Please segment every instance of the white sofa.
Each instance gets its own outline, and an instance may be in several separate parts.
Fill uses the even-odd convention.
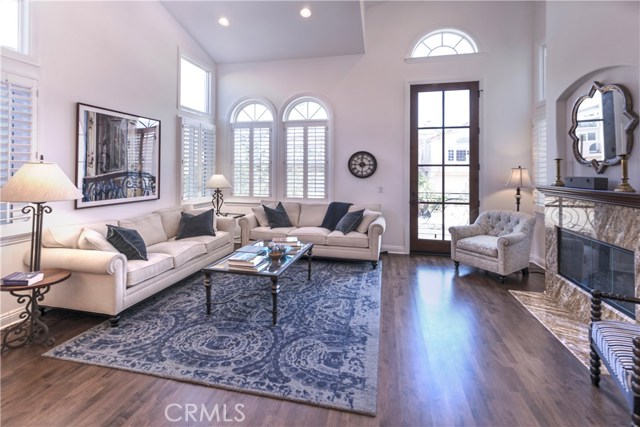
[[[41,265],[41,269],[56,268],[69,270],[73,273],[67,281],[50,289],[41,305],[48,307],[56,307],[109,315],[113,326],[117,325],[120,313],[124,310],[225,256],[233,252],[235,221],[229,218],[214,217],[215,236],[205,235],[176,240],[179,228],[182,211],[197,214],[207,210],[189,210],[188,206],[161,210],[131,219],[106,221],[88,224],[51,227],[44,232]],[[105,244],[108,224],[137,230],[145,242],[148,260],[129,260],[121,253]],[[29,261],[26,253],[25,264]]]
[[[242,246],[257,240],[269,240],[275,237],[296,236],[300,241],[314,243],[313,256],[344,259],[371,261],[374,268],[376,267],[380,256],[381,240],[386,227],[386,223],[380,204],[371,204],[353,205],[349,206],[349,213],[363,208],[364,214],[362,222],[357,229],[346,234],[336,230],[332,231],[321,226],[329,205],[328,203],[320,204],[289,202],[282,202],[292,226],[288,227],[270,228],[263,206],[253,207],[253,213],[239,219]],[[260,204],[274,209],[278,203],[270,201],[264,201]]]

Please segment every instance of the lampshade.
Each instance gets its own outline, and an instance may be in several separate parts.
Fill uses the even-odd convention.
[[[224,188],[231,188],[231,185],[227,179],[221,174],[215,174],[211,176],[207,182],[206,187],[209,188],[217,189]]]
[[[53,162],[27,162],[14,174],[0,191],[0,200],[4,202],[15,202],[38,203],[58,201],[73,200],[83,197],[82,192],[73,184],[65,173]]]
[[[531,187],[532,184],[528,173],[527,169],[519,166],[511,169],[511,174],[505,186],[522,188],[527,187]]]

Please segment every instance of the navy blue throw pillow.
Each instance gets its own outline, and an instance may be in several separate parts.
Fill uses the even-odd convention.
[[[176,237],[176,240],[192,237],[207,235],[215,236],[215,233],[213,225],[214,217],[214,213],[213,209],[209,209],[208,211],[195,215],[183,212],[181,214],[181,218],[178,233]]]
[[[327,211],[320,227],[326,228],[332,231],[336,229],[336,226],[343,216],[347,214],[349,207],[352,203],[338,202],[331,202],[328,207]]]
[[[136,230],[111,225],[107,225],[108,230],[106,239],[110,243],[120,252],[126,256],[128,260],[148,260],[146,246],[144,241],[140,235]]]
[[[360,210],[348,213],[342,217],[336,226],[335,230],[340,231],[345,234],[349,233],[351,231],[355,230],[362,220],[364,211],[364,210]]]
[[[263,205],[263,207],[268,219],[270,227],[272,228],[291,227],[292,225],[288,216],[281,202],[280,202],[275,209]]]

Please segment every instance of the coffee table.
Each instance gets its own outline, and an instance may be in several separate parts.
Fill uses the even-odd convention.
[[[239,251],[233,253],[202,270],[205,276],[204,283],[206,294],[206,301],[207,315],[211,314],[211,305],[225,304],[233,299],[217,302],[212,302],[211,297],[212,275],[221,273],[232,274],[246,275],[269,278],[271,282],[272,306],[272,324],[277,326],[277,297],[280,290],[278,282],[278,278],[284,274],[291,266],[303,256],[307,254],[308,262],[308,281],[311,277],[312,253],[313,243],[303,243],[300,249],[295,254],[285,255],[280,261],[268,260],[268,265],[263,271],[248,271],[230,268],[227,260]],[[266,246],[268,242],[258,241],[253,244],[253,246]]]

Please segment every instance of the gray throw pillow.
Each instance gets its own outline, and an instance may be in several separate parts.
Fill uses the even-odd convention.
[[[181,214],[180,224],[176,240],[192,237],[207,235],[215,236],[214,226],[213,228],[214,213],[213,209],[209,209],[208,211],[195,215],[183,212]]]
[[[349,207],[353,203],[339,202],[331,202],[328,207],[321,225],[321,227],[326,228],[332,231],[335,230],[338,223],[344,216],[348,211]]]
[[[274,228],[291,227],[292,225],[288,216],[281,202],[274,209],[270,208],[264,205],[263,206],[266,214],[269,221],[269,227]]]
[[[119,227],[111,225],[107,225],[107,241],[113,245],[117,250],[125,255],[128,260],[148,260],[146,246],[144,241],[140,235],[136,230]]]
[[[356,228],[360,223],[362,221],[364,210],[357,210],[359,211],[350,212],[343,216],[338,223],[334,229],[346,234],[356,229]]]

